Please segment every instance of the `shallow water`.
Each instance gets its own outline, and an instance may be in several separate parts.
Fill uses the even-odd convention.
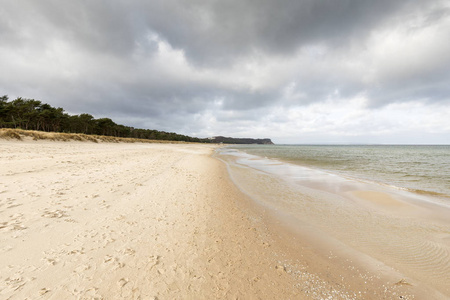
[[[450,202],[450,145],[435,146],[411,145],[275,145],[244,145],[232,147],[261,157],[273,158],[299,165],[325,170],[338,174],[394,186],[425,194],[440,196]]]
[[[247,146],[238,149],[224,148],[218,149],[218,157],[227,163],[230,174],[235,184],[255,201],[269,209],[289,226],[311,238],[311,242],[331,253],[341,253],[337,257],[351,257],[370,267],[376,273],[398,272],[413,284],[437,293],[436,299],[450,297],[450,286],[447,281],[450,276],[450,208],[447,198],[443,192],[445,188],[439,190],[439,198],[432,193],[417,193],[397,188],[399,183],[392,185],[387,176],[357,177],[363,165],[362,161],[349,168],[352,172],[344,172],[343,164],[332,162],[344,159],[328,158],[329,162],[321,164],[317,162],[301,166],[298,159],[293,163],[283,153],[283,160],[271,158],[266,154],[272,151],[271,157],[275,156],[276,148]],[[365,175],[374,174],[377,168],[385,170],[389,167],[377,166],[373,158],[382,156],[379,149],[377,154],[370,157]],[[331,157],[325,153],[331,149],[321,149],[323,157]],[[260,151],[264,156],[249,154],[250,148],[252,153]],[[356,149],[356,153],[367,152],[369,149]],[[396,165],[392,157],[389,169]],[[339,169],[329,170],[336,165],[340,165]],[[298,147],[288,151],[298,152]],[[309,148],[309,154],[314,153],[313,148]],[[449,170],[442,170],[440,174],[445,174]],[[445,152],[440,159],[445,161]],[[432,150],[446,152],[446,149]],[[411,155],[403,160],[413,159]],[[238,151],[244,148],[246,152]],[[441,186],[431,184],[427,186]],[[341,153],[339,157],[346,156]]]

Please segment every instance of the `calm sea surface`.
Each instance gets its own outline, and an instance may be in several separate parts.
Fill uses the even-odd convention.
[[[282,161],[325,171],[349,177],[371,181],[413,191],[413,192],[434,195],[439,197],[450,198],[450,145],[440,146],[369,145],[245,145],[232,146],[232,148],[257,156],[275,159]]]

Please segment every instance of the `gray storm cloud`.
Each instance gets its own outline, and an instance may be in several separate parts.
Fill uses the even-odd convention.
[[[381,132],[372,116],[382,113],[387,116],[393,136],[408,130],[406,123],[393,122],[393,118],[400,118],[402,104],[424,105],[425,109],[409,109],[422,118],[421,112],[446,111],[450,101],[450,5],[445,1],[352,1],[274,0],[186,1],[62,1],[0,0],[0,93],[40,99],[53,105],[61,106],[72,113],[88,112],[100,116],[108,116],[126,125],[176,131],[185,134],[199,135],[234,134],[238,136],[271,135],[283,136],[283,141],[299,141],[300,137],[315,131],[322,142],[329,139],[330,126],[336,126],[335,135],[352,136],[348,141],[364,141]],[[447,119],[443,117],[427,130],[439,139],[450,142]],[[335,114],[336,107],[345,107],[349,113]],[[359,129],[353,131],[350,124]]]

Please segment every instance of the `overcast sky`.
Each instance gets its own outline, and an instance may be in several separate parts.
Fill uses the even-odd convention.
[[[64,109],[70,114],[90,113],[96,117],[109,117],[117,123],[136,127],[169,131],[199,137],[221,135],[239,137],[270,138],[276,143],[450,143],[450,1],[337,0],[88,0],[71,1],[57,0],[0,0],[0,95],[37,99]]]

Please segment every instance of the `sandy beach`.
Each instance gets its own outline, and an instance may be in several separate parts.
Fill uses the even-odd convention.
[[[313,247],[299,232],[292,232],[279,221],[284,216],[277,216],[251,200],[234,185],[223,162],[212,156],[217,145],[187,144],[144,144],[0,140],[0,298],[6,299],[420,299],[420,292],[398,275],[376,273],[350,261],[339,261]]]
[[[16,141],[0,140],[1,157],[0,226],[0,298],[5,299],[37,299],[200,299],[245,297],[276,298],[281,294],[287,297],[298,292],[293,286],[294,281],[277,268],[277,257],[268,254],[270,246],[255,228],[257,221],[252,220],[234,206],[241,194],[229,183],[219,161],[210,157],[215,146],[203,145],[127,144],[100,144],[76,142]]]

